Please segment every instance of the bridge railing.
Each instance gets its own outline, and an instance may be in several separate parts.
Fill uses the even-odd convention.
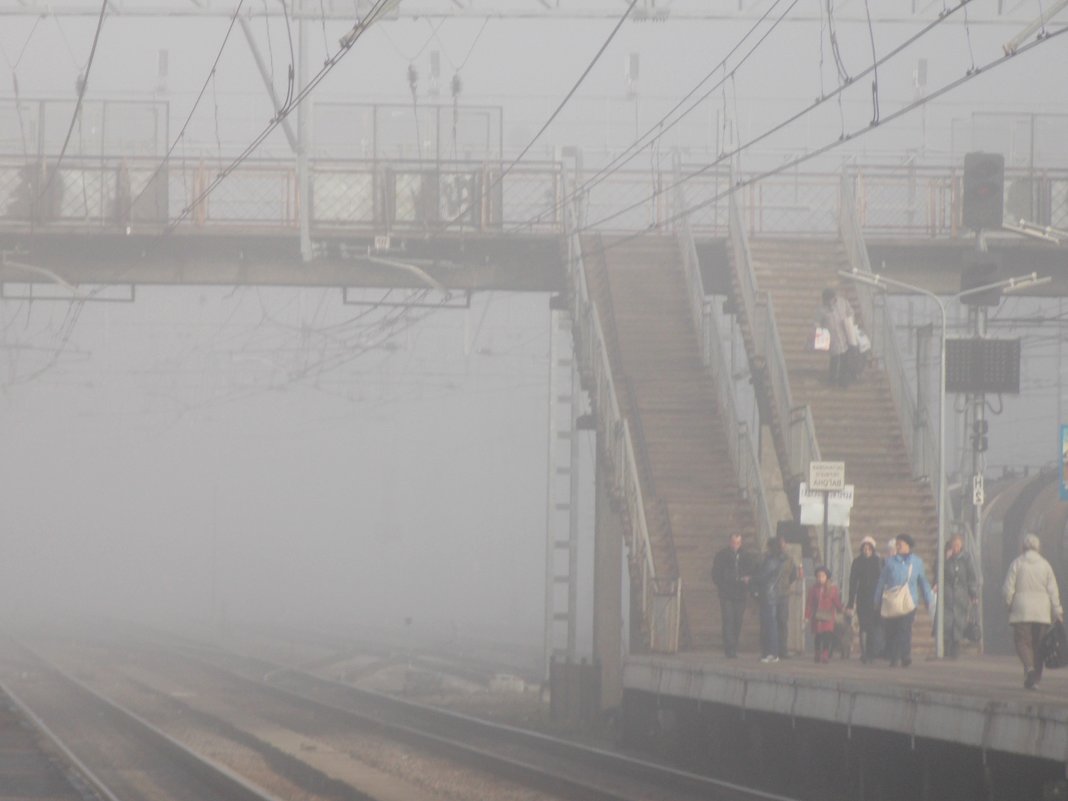
[[[564,233],[563,165],[548,160],[515,164],[502,179],[504,161],[415,159],[311,159],[311,198],[301,198],[293,159],[250,159],[242,163],[202,202],[193,203],[227,163],[225,159],[183,159],[177,154],[163,165],[155,156],[67,156],[44,198],[52,157],[45,159],[0,153],[0,223],[95,226],[168,225],[182,215],[181,226],[297,229],[305,202],[314,232],[399,233],[429,232]],[[729,236],[732,203],[738,204],[747,232],[763,235],[835,234],[840,214],[839,172],[793,172],[772,175],[728,194],[732,182],[726,167],[682,164],[681,177],[692,210],[688,223],[694,236]],[[869,237],[951,238],[960,236],[961,171],[956,166],[878,165],[854,165],[857,222]],[[649,230],[677,231],[680,223],[673,213],[672,170],[655,166],[652,170],[624,169],[611,173],[581,195],[583,227],[602,232]],[[1005,218],[1068,229],[1068,169],[1006,169]]]
[[[681,216],[678,236],[687,286],[691,319],[700,338],[704,366],[712,373],[720,414],[726,425],[729,451],[739,489],[749,503],[756,523],[757,545],[760,550],[775,531],[765,492],[758,453],[749,426],[742,420],[737,408],[732,372],[727,362],[721,335],[723,314],[718,304],[710,302],[705,293],[695,242],[688,221],[688,215]],[[676,186],[674,192],[676,209],[680,212],[686,208],[685,193],[677,179],[680,173],[676,164]]]
[[[600,314],[590,292],[578,228],[574,223],[574,208],[569,206],[567,239],[571,308],[575,337],[575,352],[583,371],[594,408],[601,448],[607,456],[612,472],[614,495],[622,502],[624,522],[630,534],[632,578],[636,573],[638,598],[650,650],[671,653],[678,651],[681,616],[681,578],[658,573],[650,536],[650,528],[631,428],[621,410]]]

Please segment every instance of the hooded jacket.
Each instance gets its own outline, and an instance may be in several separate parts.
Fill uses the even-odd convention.
[[[1036,623],[1051,624],[1051,615],[1061,619],[1063,615],[1057,582],[1052,568],[1047,560],[1034,550],[1026,550],[1011,563],[1003,587],[1003,595],[1009,610],[1009,623]]]

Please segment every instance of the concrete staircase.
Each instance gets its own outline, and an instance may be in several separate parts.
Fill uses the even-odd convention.
[[[850,531],[854,553],[859,553],[860,538],[871,534],[883,549],[887,540],[902,532],[913,535],[932,581],[937,539],[937,507],[930,486],[913,478],[897,412],[890,393],[889,380],[879,364],[869,364],[859,383],[843,389],[827,385],[828,355],[812,349],[812,337],[822,289],[831,285],[859,311],[859,305],[852,284],[839,278],[836,271],[850,268],[846,254],[838,240],[794,239],[750,240],[750,256],[759,289],[769,293],[774,306],[794,403],[810,405],[822,459],[845,461],[847,482],[857,487]],[[920,612],[914,633],[914,649],[921,654],[932,647],[930,618]],[[870,330],[860,318],[861,327]]]
[[[687,294],[680,253],[675,238],[647,237],[616,248],[599,237],[583,238],[583,249],[591,293],[601,313],[613,373],[623,410],[638,444],[639,472],[651,524],[652,546],[659,574],[672,569],[682,582],[681,645],[687,649],[705,649],[720,644],[720,616],[717,597],[710,576],[713,557],[732,531],[740,531],[748,544],[754,542],[755,526],[750,508],[737,487],[711,377],[703,366],[700,345],[687,305]],[[742,648],[757,649],[756,613],[749,613]]]

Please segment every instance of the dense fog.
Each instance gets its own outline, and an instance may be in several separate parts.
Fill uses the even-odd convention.
[[[468,308],[388,310],[346,305],[337,289],[140,287],[130,304],[0,299],[0,606],[9,620],[44,614],[110,616],[216,626],[245,621],[420,630],[441,637],[467,633],[537,642],[543,633],[549,316],[547,293],[475,293]],[[755,35],[734,58],[757,49],[689,118],[630,164],[638,172],[669,164],[671,147],[685,148],[696,163],[755,137],[849,80],[840,105],[830,102],[745,153],[739,167],[762,168],[861,133],[813,163],[834,170],[848,157],[900,164],[911,158],[955,165],[970,147],[1003,148],[1009,164],[1065,164],[1068,49],[1054,42],[868,134],[870,125],[996,58],[1019,25],[997,22],[987,7],[967,26],[959,13],[879,71],[874,107],[871,74],[854,80],[872,61],[915,34],[929,17],[911,17],[902,2],[900,13],[879,9],[871,31],[857,3],[842,12],[833,49],[822,8],[805,7],[758,45]],[[510,157],[526,146],[590,60],[614,23],[608,14],[598,20],[404,19],[382,21],[363,37],[310,99],[312,155],[415,157],[429,141],[411,108],[443,104],[446,121],[432,152],[458,158]],[[235,29],[211,82],[203,83],[231,20],[225,13],[197,18],[108,17],[88,84],[85,107],[118,99],[166,109],[161,127],[102,131],[89,122],[76,128],[70,155],[161,155],[184,122],[202,85],[208,90],[173,158],[225,163],[274,115],[247,42]],[[628,22],[558,119],[533,146],[527,160],[556,158],[565,147],[580,146],[592,165],[624,147],[714,67],[765,10],[767,3],[734,20]],[[59,17],[0,16],[0,44],[21,101],[48,106],[47,151],[58,151],[97,20],[89,14]],[[248,3],[249,28],[280,96],[286,94],[290,31],[271,3]],[[1053,444],[1029,429],[1023,438],[992,437],[991,464],[1038,466],[1056,458]],[[6,87],[0,97],[0,143],[9,155],[36,151],[38,143]],[[448,131],[454,73],[462,79],[456,106],[495,108],[497,131]],[[310,20],[305,35],[313,74],[352,22]],[[392,102],[384,137],[371,143],[362,105]],[[255,155],[292,158],[280,129]],[[585,491],[583,537],[588,537],[592,494]],[[1035,385],[1051,409],[1049,381]],[[1036,127],[1030,115],[1039,110],[1052,122]],[[356,296],[372,304],[381,291]]]

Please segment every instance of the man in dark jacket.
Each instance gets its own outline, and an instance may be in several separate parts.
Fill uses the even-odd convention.
[[[789,612],[789,590],[797,575],[796,565],[786,552],[782,538],[776,535],[768,540],[768,551],[752,580],[758,586],[761,631],[762,663],[774,663],[787,656],[787,628]]]
[[[721,610],[724,652],[727,658],[736,658],[738,645],[749,582],[755,570],[756,560],[752,554],[742,549],[742,538],[740,534],[735,533],[730,535],[729,544],[717,553],[713,561],[712,577],[717,589]]]

